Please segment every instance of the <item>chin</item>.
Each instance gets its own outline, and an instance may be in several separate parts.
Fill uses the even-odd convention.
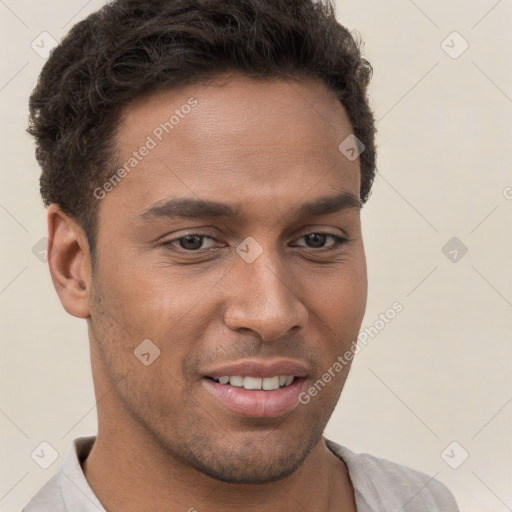
[[[279,481],[291,475],[298,470],[308,455],[301,453],[301,457],[293,456],[279,459],[273,458],[270,462],[256,461],[252,458],[245,461],[238,461],[235,465],[233,460],[228,459],[209,461],[205,460],[188,462],[197,470],[214,479],[225,483],[240,484],[264,484]]]
[[[269,430],[261,431],[256,439],[250,439],[246,436],[235,438],[225,438],[217,444],[212,439],[201,436],[195,436],[194,441],[180,446],[179,457],[183,463],[212,478],[226,483],[241,484],[263,484],[279,481],[291,475],[299,469],[321,438],[324,429],[318,427],[304,434],[288,434],[273,432]]]

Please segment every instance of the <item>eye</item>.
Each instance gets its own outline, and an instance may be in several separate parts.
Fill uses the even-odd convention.
[[[303,236],[299,240],[303,239],[306,241],[307,247],[312,248],[329,249],[333,249],[337,248],[347,242],[348,242],[348,239],[344,237],[335,234],[322,232],[314,232]],[[329,238],[335,241],[328,246],[324,245]]]
[[[175,250],[179,252],[202,252],[206,250],[215,248],[215,239],[209,235],[197,233],[192,233],[165,242],[162,244],[171,250]],[[302,236],[299,240],[304,239],[306,243],[305,247],[313,249],[335,249],[347,242],[347,238],[335,234],[322,232],[315,232]],[[334,241],[330,245],[325,245],[329,239]],[[301,244],[296,245],[301,246]]]
[[[207,249],[212,248],[214,244],[207,247],[203,247],[203,242],[207,239],[212,242],[216,242],[213,238],[207,235],[194,233],[196,234],[190,234],[165,242],[162,244],[170,248],[168,249],[175,250],[171,247],[175,247],[179,250],[192,252],[195,251],[200,252],[201,249]]]

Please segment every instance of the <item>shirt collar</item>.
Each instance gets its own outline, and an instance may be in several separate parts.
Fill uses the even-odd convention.
[[[67,452],[60,471],[60,487],[63,500],[68,511],[73,512],[106,512],[91,488],[82,470],[81,463],[88,455],[96,438],[95,436],[76,438],[68,448]]]

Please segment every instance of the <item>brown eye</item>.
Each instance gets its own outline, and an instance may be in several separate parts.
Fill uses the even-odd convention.
[[[199,235],[187,235],[187,236],[180,238],[179,241],[181,248],[189,250],[196,250],[201,248],[203,242],[203,238]]]
[[[208,249],[213,247],[215,240],[211,237],[207,235],[199,234],[190,234],[165,242],[162,244],[172,250],[176,250],[186,252],[200,252],[201,249]],[[209,247],[205,247],[204,244],[207,239],[213,243]]]
[[[310,247],[322,247],[325,243],[327,237],[325,234],[317,233],[311,233],[313,234],[306,235],[305,238]]]
[[[305,240],[307,245],[306,246],[310,248],[323,248],[332,249],[338,247],[347,241],[346,238],[330,233],[316,232],[305,235],[300,238]],[[329,238],[335,241],[328,246],[324,245]]]

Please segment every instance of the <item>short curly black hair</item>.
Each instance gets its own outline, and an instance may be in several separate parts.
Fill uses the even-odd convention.
[[[114,0],[75,25],[52,52],[44,66],[29,101],[30,116],[28,132],[36,138],[36,158],[41,166],[40,190],[45,206],[56,203],[82,226],[88,239],[93,259],[97,229],[98,201],[93,193],[117,167],[114,137],[123,107],[135,98],[155,90],[208,81],[223,72],[238,72],[250,77],[262,79],[282,78],[287,79],[314,78],[326,84],[344,106],[356,137],[364,143],[366,149],[360,156],[361,180],[360,198],[363,203],[367,200],[375,175],[376,160],[374,119],[367,97],[367,87],[372,75],[372,66],[362,57],[361,44],[335,19],[335,8],[330,0]]]

